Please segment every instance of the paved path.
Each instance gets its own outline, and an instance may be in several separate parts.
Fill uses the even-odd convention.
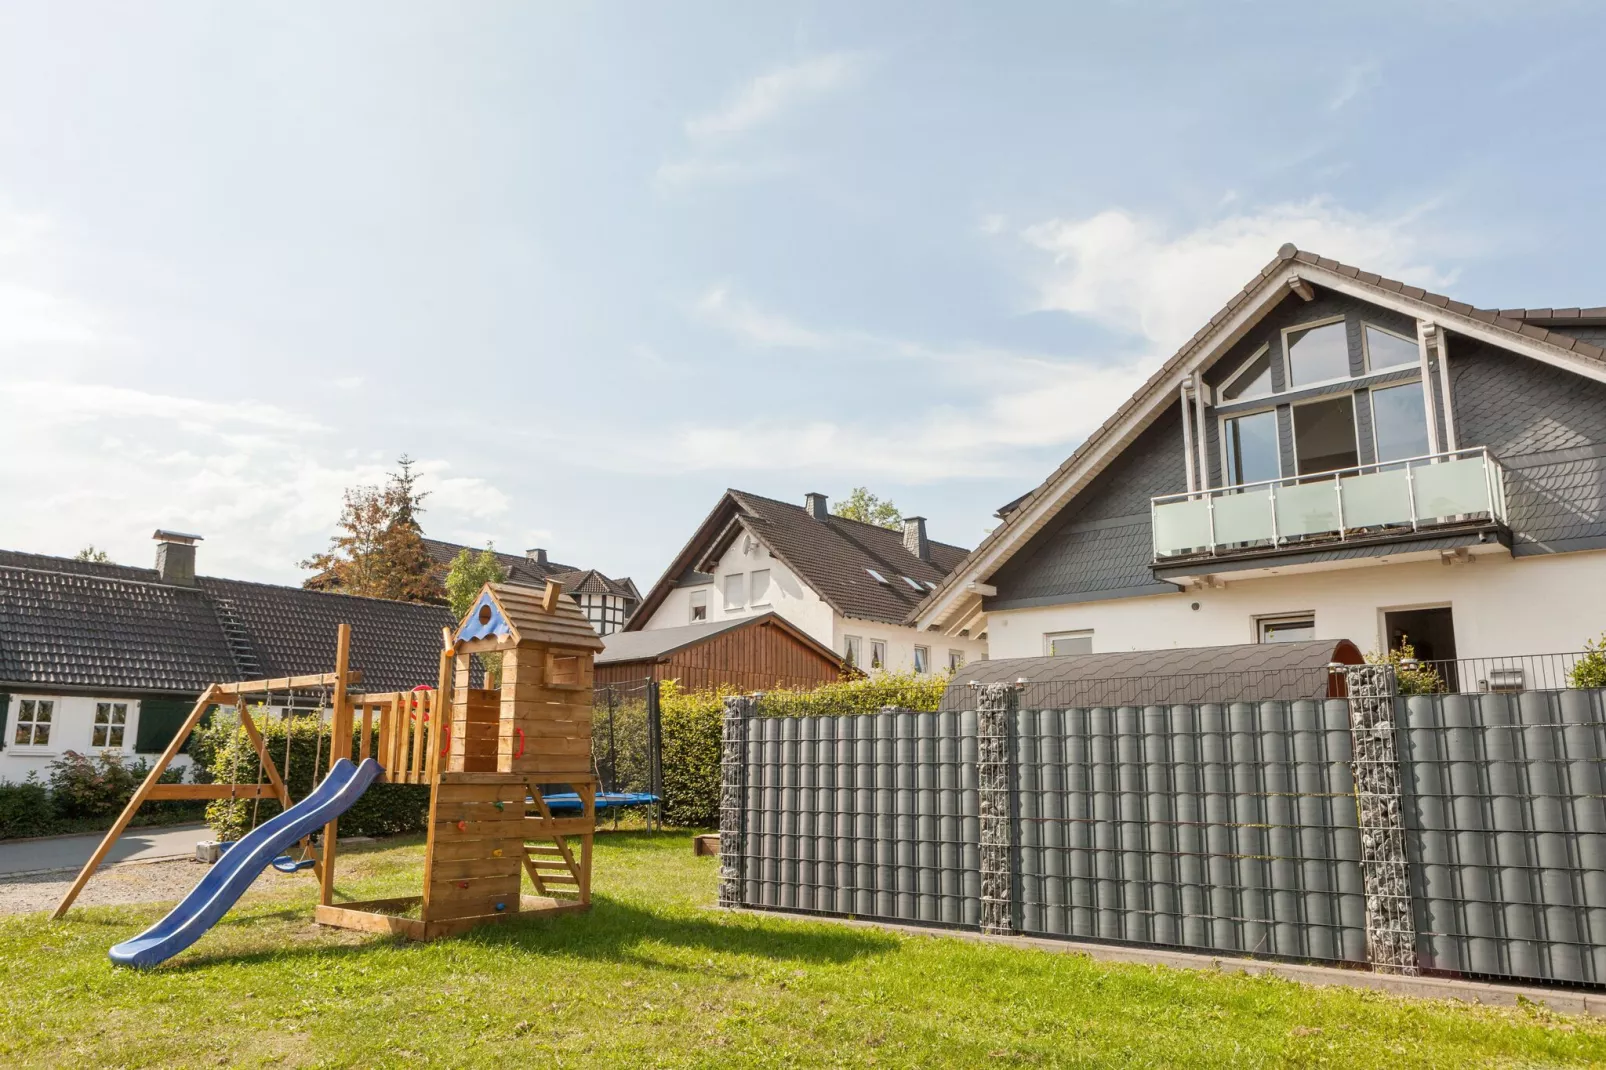
[[[0,843],[0,877],[22,873],[80,868],[92,855],[104,834],[92,834]],[[212,838],[204,823],[160,828],[132,829],[125,832],[113,847],[104,864],[132,861],[151,861],[164,858],[193,857],[196,841]]]

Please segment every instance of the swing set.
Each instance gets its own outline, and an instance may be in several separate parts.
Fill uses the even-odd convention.
[[[230,848],[237,852],[279,822],[286,827],[278,852],[251,863],[289,873],[312,869],[321,887],[315,918],[321,924],[428,940],[525,913],[588,909],[597,785],[591,762],[592,659],[603,647],[590,622],[560,585],[549,580],[544,588],[488,583],[457,629],[444,629],[436,682],[406,691],[373,694],[352,690],[362,677],[350,667],[351,627],[337,628],[335,672],[210,685],[52,914],[61,919],[144,802],[171,799],[252,800],[252,830]],[[334,904],[338,815],[371,782],[429,786],[430,800],[422,894],[394,899]],[[257,760],[256,783],[239,783],[239,751],[228,784],[161,784],[160,778],[209,708],[232,705]],[[322,693],[315,738],[312,794],[293,805],[284,779],[290,773],[293,724],[287,726],[283,766],[274,762],[252,711],[252,697],[259,712],[283,692],[292,718],[296,696]],[[180,949],[216,920],[255,874],[249,872],[222,905],[205,879],[191,895],[212,897],[187,909],[188,899],[150,931]],[[475,655],[501,654],[500,688],[476,687]],[[328,810],[325,787],[351,784],[353,760],[373,778],[346,791],[344,807]],[[283,811],[257,829],[261,799],[277,800]],[[548,806],[547,796],[579,797],[578,808]],[[134,964],[147,966],[176,951],[165,948]],[[319,844],[309,833],[327,813]],[[538,894],[520,894],[525,874]],[[272,838],[249,846],[254,853],[274,844]],[[286,850],[298,840],[300,858]]]

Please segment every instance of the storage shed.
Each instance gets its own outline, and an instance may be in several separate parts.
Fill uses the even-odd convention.
[[[595,658],[594,678],[597,686],[639,684],[646,680],[677,680],[684,690],[698,690],[727,686],[743,690],[813,687],[842,678],[841,657],[772,611],[758,616],[680,626],[610,634],[603,638],[604,651]]]

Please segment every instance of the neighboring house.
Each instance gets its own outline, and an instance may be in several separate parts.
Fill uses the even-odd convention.
[[[615,580],[593,569],[581,569],[548,561],[546,549],[537,548],[526,551],[523,557],[493,551],[494,556],[507,574],[507,582],[543,587],[547,578],[562,583],[565,592],[574,598],[600,635],[607,635],[622,629],[641,602],[640,592],[629,577]],[[464,550],[478,554],[479,549],[427,538],[422,540],[430,557],[436,563],[442,583],[452,561]]]
[[[0,550],[0,780],[20,781],[30,772],[46,773],[49,763],[69,749],[92,756],[107,750],[149,755],[165,749],[207,683],[334,671],[337,624],[353,625],[351,665],[363,673],[361,689],[387,692],[436,681],[442,628],[455,623],[446,607],[411,604],[195,575],[196,537],[158,531],[156,568],[143,568]]]
[[[1348,637],[1365,649],[1393,648],[1407,636],[1424,659],[1574,651],[1606,626],[1606,309],[1482,310],[1288,246],[1039,487],[1001,510],[1002,523],[908,620],[950,634],[986,629],[994,658]]]
[[[614,634],[603,639],[605,650],[595,658],[595,686],[637,687],[647,681],[675,680],[686,690],[716,689],[724,685],[741,691],[780,688],[811,688],[841,679],[842,658],[773,611],[759,615]]]
[[[943,671],[987,656],[987,643],[979,628],[946,636],[908,626],[904,619],[966,556],[963,548],[929,540],[923,517],[904,517],[902,532],[831,515],[825,495],[809,493],[801,506],[729,489],[644,600],[626,632],[644,631],[749,617],[772,611],[860,669]]]

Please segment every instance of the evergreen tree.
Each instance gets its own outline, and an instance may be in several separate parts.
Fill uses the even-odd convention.
[[[347,488],[338,529],[326,551],[302,562],[301,566],[315,573],[303,583],[304,588],[403,601],[440,604],[442,597],[417,519],[427,492],[417,491],[412,459],[404,455],[398,460],[399,470],[390,475],[384,487],[362,486]]]

